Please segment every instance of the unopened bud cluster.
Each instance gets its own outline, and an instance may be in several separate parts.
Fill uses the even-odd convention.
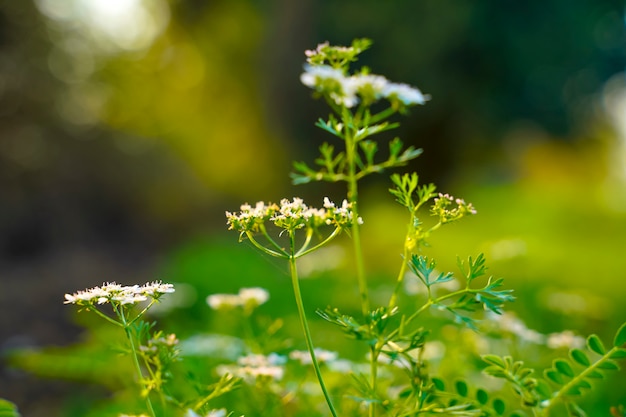
[[[454,197],[448,194],[439,193],[438,197],[434,199],[434,203],[431,209],[431,214],[439,217],[441,223],[443,224],[458,220],[467,215],[475,215],[477,212],[471,203],[467,203],[462,199]]]

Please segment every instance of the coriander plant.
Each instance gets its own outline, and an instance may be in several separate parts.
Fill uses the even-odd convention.
[[[164,333],[149,319],[152,308],[165,297],[173,296],[174,285],[158,282],[128,286],[112,283],[66,295],[64,301],[100,318],[114,332],[105,334],[108,339],[119,342],[113,380],[122,383],[110,400],[116,407],[95,411],[89,416],[142,417],[225,417],[242,415],[316,417],[321,415],[410,417],[417,416],[586,416],[581,398],[619,368],[619,360],[626,358],[626,322],[618,329],[609,347],[595,334],[585,339],[566,333],[546,336],[532,330],[503,310],[506,304],[515,300],[511,290],[503,288],[503,280],[488,275],[484,254],[457,259],[458,271],[441,271],[425,250],[433,233],[448,224],[476,214],[473,205],[420,182],[417,173],[393,173],[390,177],[390,196],[406,210],[406,229],[397,274],[388,279],[393,289],[385,303],[373,303],[364,257],[361,230],[368,222],[360,215],[359,182],[366,176],[405,166],[423,152],[397,138],[387,141],[387,151],[379,152],[385,140],[378,135],[398,127],[391,117],[427,103],[430,98],[415,87],[392,82],[366,68],[352,69],[359,55],[370,46],[370,40],[358,39],[347,47],[322,44],[306,53],[307,61],[300,81],[328,104],[331,114],[315,124],[335,138],[333,144],[323,143],[313,166],[297,161],[291,178],[296,185],[317,181],[345,183],[346,198],[338,203],[322,197],[320,207],[313,207],[296,197],[275,203],[242,204],[238,212],[226,212],[227,226],[263,253],[287,264],[306,351],[297,349],[283,332],[283,319],[265,317],[257,308],[269,301],[270,294],[261,287],[243,288],[236,294],[210,294],[205,300],[219,318],[237,319],[241,324],[227,326],[233,335],[199,333],[179,342],[177,335]],[[315,344],[300,286],[299,260],[320,253],[342,234],[350,238],[356,293],[360,306],[354,315],[333,307],[318,308],[316,313],[368,353],[359,361],[350,361]],[[506,338],[523,344],[536,355],[529,366],[501,342]],[[19,416],[14,405],[0,398],[0,415]],[[607,416],[626,417],[623,404],[606,405]],[[547,367],[535,363],[537,355],[551,358]],[[215,379],[207,381],[197,376],[201,370]],[[105,380],[99,373],[91,381]],[[410,283],[419,290],[407,291]]]
[[[615,361],[626,356],[626,326],[620,327],[611,349],[605,349],[598,337],[594,335],[587,340],[589,353],[577,347],[569,350],[569,359],[558,359],[539,377],[521,361],[489,354],[483,356],[486,374],[507,381],[519,398],[520,404],[509,404],[482,388],[470,388],[467,382],[460,380],[451,389],[443,380],[431,374],[423,354],[431,333],[423,313],[432,308],[447,312],[455,321],[478,331],[477,314],[484,310],[499,315],[505,304],[514,300],[511,290],[503,289],[503,280],[487,276],[484,254],[458,261],[459,273],[437,271],[435,260],[422,254],[430,235],[442,226],[477,213],[471,203],[436,191],[434,184],[420,184],[417,173],[392,175],[390,192],[407,211],[407,231],[394,291],[385,305],[373,306],[370,298],[361,239],[361,228],[364,223],[359,214],[359,181],[367,175],[402,166],[420,155],[422,151],[411,146],[406,147],[398,137],[390,141],[387,159],[379,157],[379,143],[375,138],[378,134],[396,128],[399,124],[388,120],[396,113],[405,114],[410,107],[426,104],[430,97],[413,87],[392,82],[363,68],[353,71],[351,65],[370,44],[369,40],[357,39],[348,47],[321,44],[314,50],[306,51],[307,63],[300,80],[330,107],[331,113],[327,119],[319,119],[316,125],[337,138],[340,146],[323,143],[314,167],[296,161],[292,177],[294,184],[304,184],[312,181],[345,182],[347,198],[339,208],[325,197],[323,208],[309,208],[301,199],[283,200],[277,205],[258,202],[254,208],[245,203],[238,214],[226,213],[229,227],[264,253],[286,260],[289,264],[293,288],[304,336],[314,369],[330,413],[336,417],[341,415],[335,402],[348,400],[330,396],[319,366],[300,291],[296,260],[322,247],[343,231],[349,233],[353,244],[355,277],[358,284],[362,315],[353,317],[331,307],[317,311],[321,317],[338,326],[350,337],[365,344],[369,351],[369,372],[353,372],[355,395],[350,396],[371,416],[457,415],[462,416],[521,415],[547,416],[565,410],[571,416],[585,415],[577,403],[577,398],[592,387],[591,380],[619,367]],[[398,298],[408,271],[417,277],[426,290],[420,306],[400,307]],[[402,380],[385,370],[391,363],[400,366],[405,374]],[[459,281],[458,288],[441,293],[438,289],[453,281]],[[421,210],[427,206],[434,221],[427,225]],[[279,230],[273,235],[267,230],[270,225]],[[286,243],[277,240],[281,235],[288,238]],[[298,244],[299,234],[304,243]]]

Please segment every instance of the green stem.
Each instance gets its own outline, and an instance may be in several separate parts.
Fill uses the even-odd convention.
[[[372,392],[375,393],[377,386],[377,378],[378,358],[379,352],[376,346],[370,346],[370,364],[371,384]],[[376,412],[375,402],[371,402],[369,406],[369,417],[374,417]]]
[[[319,384],[331,413],[333,417],[337,417],[337,413],[334,407],[322,377],[318,361],[315,354],[314,347],[305,312],[300,289],[295,254],[295,231],[290,230],[290,242],[292,255],[289,258],[289,263],[292,281],[293,290],[303,331],[305,336],[306,343]]]
[[[316,245],[312,247],[307,249],[305,245],[296,253],[294,255],[295,258],[298,258],[307,254],[314,251],[323,246],[339,235],[341,231],[341,227],[337,227],[325,240]]]
[[[118,312],[120,318],[124,327],[125,332],[131,349],[132,357],[133,362],[142,388],[145,388],[143,381],[144,378],[139,361],[134,339],[130,329],[131,324],[127,323],[123,308],[122,306]],[[156,417],[156,415],[150,399],[149,392],[146,395],[146,401],[147,407],[149,412],[152,417]]]
[[[288,258],[289,256],[288,254],[281,249],[281,252],[277,252],[267,248],[256,241],[252,233],[252,232],[247,231],[249,232],[245,232],[250,242],[257,248],[268,255],[280,258]]]
[[[388,305],[388,309],[391,311],[397,304],[397,299],[401,286],[404,281],[404,277],[406,273],[408,259],[411,255],[411,251],[406,243],[409,238],[409,233],[405,240],[405,245],[404,252],[402,258],[403,259],[399,273],[397,279],[396,284]]]
[[[120,327],[124,327],[124,325],[101,312],[98,308],[91,304],[86,306],[87,309],[95,313],[104,319],[115,325]]]
[[[353,216],[351,229],[357,276],[360,294],[363,317],[367,317],[370,310],[370,306],[368,290],[365,274],[364,260],[363,255],[360,235],[360,231],[358,205],[358,185],[356,175],[356,145],[351,136],[346,136],[346,154],[348,165],[348,199],[352,206],[352,212]]]
[[[284,255],[284,257],[288,257],[288,255],[285,251],[285,249],[278,244],[268,233],[264,223],[260,224],[260,229],[262,233],[266,239],[278,252],[279,253]],[[250,234],[248,231],[248,235],[250,238]]]

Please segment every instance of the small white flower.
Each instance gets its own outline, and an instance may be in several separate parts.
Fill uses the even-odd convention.
[[[270,378],[274,380],[281,380],[284,375],[284,370],[281,365],[285,363],[286,357],[274,353],[267,356],[258,354],[253,354],[238,358],[237,363],[238,366],[230,365],[221,365],[217,367],[218,374],[230,373],[243,379],[250,383],[260,377]]]
[[[562,332],[549,334],[547,340],[547,346],[552,349],[566,348],[567,349],[577,348],[581,348],[585,346],[585,339],[580,336],[576,336],[571,330],[567,330]]]
[[[244,305],[253,304],[256,306],[262,305],[269,300],[269,292],[263,288],[257,287],[251,288],[244,288],[240,289],[239,294],[241,301]]]
[[[202,416],[198,414],[191,409],[188,409],[185,414],[184,417],[226,417],[227,413],[226,409],[216,409],[209,411],[206,415]]]
[[[400,101],[405,105],[421,104],[422,105],[426,103],[430,98],[430,96],[422,94],[422,92],[418,89],[405,84],[389,83],[384,88],[382,94],[385,97],[389,99],[396,99]]]
[[[300,78],[302,83],[306,86],[322,92],[328,92],[330,97],[338,104],[347,107],[352,107],[358,103],[358,99],[354,83],[350,78],[345,76],[341,70],[324,65],[317,66],[305,65],[305,71]]]
[[[210,308],[215,310],[233,308],[241,306],[241,299],[238,295],[232,294],[212,294],[207,297],[206,301]]]
[[[338,354],[339,353],[318,348],[315,348],[315,356],[319,363],[330,362],[334,361],[338,358]],[[290,352],[289,357],[290,359],[299,361],[303,365],[307,365],[312,363],[312,359],[310,353],[307,351],[299,351],[298,350]]]

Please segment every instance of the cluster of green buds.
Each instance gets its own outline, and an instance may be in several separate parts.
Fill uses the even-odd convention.
[[[439,223],[444,224],[449,223],[460,219],[468,215],[475,215],[477,212],[471,203],[467,203],[462,199],[454,197],[448,194],[439,193],[438,197],[434,199],[434,203],[431,208],[431,215],[439,217]]]
[[[241,205],[239,213],[226,212],[227,222],[230,230],[238,231],[241,239],[245,236],[258,248],[271,255],[284,258],[293,255],[300,256],[328,242],[343,230],[350,228],[354,220],[352,204],[345,200],[338,206],[325,197],[322,209],[307,206],[302,199],[297,197],[292,200],[284,199],[278,204],[259,202],[253,207],[249,204]],[[293,237],[297,230],[304,229],[306,236],[305,242],[297,253],[293,251],[287,251],[279,245],[269,234],[266,227],[268,223]],[[314,233],[319,233],[323,226],[330,226],[335,228],[321,244],[309,249],[309,244]],[[254,236],[261,233],[274,249],[268,248],[258,243]],[[357,217],[356,221],[361,225],[362,219]]]

